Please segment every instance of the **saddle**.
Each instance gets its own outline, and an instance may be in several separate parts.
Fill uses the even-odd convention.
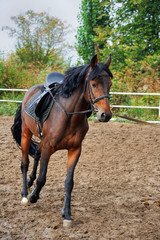
[[[35,113],[38,118],[42,118],[41,117],[46,109],[47,109],[52,101],[52,95],[54,96],[58,88],[63,84],[64,76],[64,75],[58,72],[51,72],[47,77],[45,82],[43,86],[44,90],[43,91],[36,100],[36,104]]]
[[[45,84],[44,84],[47,89],[48,87],[51,88],[55,86],[55,84],[62,84],[65,76],[63,76],[65,75],[58,72],[53,72],[49,74],[48,75],[46,79]]]

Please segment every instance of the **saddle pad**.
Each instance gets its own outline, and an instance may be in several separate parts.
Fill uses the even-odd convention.
[[[34,94],[28,102],[25,107],[25,113],[32,118],[40,123],[43,128],[43,124],[47,119],[48,117],[54,102],[52,99],[43,111],[41,115],[42,116],[38,116],[35,114],[35,110],[37,106],[37,100],[38,98],[42,93],[41,89],[40,91],[38,91],[35,95]],[[50,97],[49,95],[48,97]]]

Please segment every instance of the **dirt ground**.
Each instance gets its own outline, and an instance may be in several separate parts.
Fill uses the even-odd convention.
[[[74,226],[71,228],[63,228],[61,214],[64,196],[64,182],[66,175],[67,151],[59,151],[50,158],[46,184],[41,193],[39,201],[35,204],[24,207],[20,203],[21,199],[22,181],[22,176],[20,168],[20,163],[21,153],[11,135],[10,128],[13,122],[13,117],[0,117],[0,118],[0,239],[7,240],[43,240],[47,239],[64,240],[72,239],[105,240],[113,239],[120,240],[128,240],[132,239],[141,240],[160,240],[160,128],[137,124],[112,122],[106,123],[99,123],[89,122],[90,129],[83,143],[83,150],[75,172],[75,186],[72,195],[72,216],[74,220]],[[29,171],[30,174],[33,161],[31,160]]]

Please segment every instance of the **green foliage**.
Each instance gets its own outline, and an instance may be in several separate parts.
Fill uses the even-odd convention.
[[[62,61],[51,66],[43,65],[41,63],[41,67],[35,65],[30,63],[26,64],[22,63],[19,59],[15,54],[11,54],[10,57],[9,56],[7,60],[0,60],[0,88],[6,88],[27,89],[36,84],[43,83],[44,83],[46,76],[51,72],[62,72],[62,73],[66,70],[67,66]],[[17,103],[6,103],[0,102],[0,115],[11,115],[15,114],[17,107]],[[0,99],[8,100],[9,99],[21,101],[23,100],[24,92],[23,93],[17,92],[8,92],[0,91]]]
[[[28,10],[24,15],[15,16],[11,18],[16,26],[16,28],[6,27],[2,28],[8,30],[10,37],[14,37],[17,39],[16,50],[16,54],[21,62],[25,63],[23,64],[31,63],[35,65],[44,64],[53,64],[53,62],[61,56],[62,56],[61,52],[65,47],[64,41],[64,37],[66,33],[67,28],[62,21],[57,18],[49,16],[46,12],[36,13],[32,10]]]
[[[100,50],[99,54],[101,59],[105,59],[107,54],[112,52],[113,59],[112,66],[118,71],[123,69],[128,64],[128,60],[135,65],[137,61],[140,61],[144,59],[148,56],[159,55],[160,51],[160,37],[159,33],[160,19],[160,5],[158,0],[117,0],[112,3],[111,9],[112,19],[111,31],[108,33],[108,29],[102,28],[98,28],[98,37],[94,40],[96,45],[100,39],[104,41],[104,48]]]
[[[18,109],[18,104],[12,103],[4,103],[0,102],[0,115],[11,116],[15,115],[16,111],[17,107]]]
[[[6,27],[2,28],[9,30],[10,37],[15,37],[17,41],[16,48],[16,52],[9,55],[7,59],[3,59],[3,53],[1,53],[2,59],[0,59],[0,88],[20,88],[27,89],[36,84],[44,83],[46,76],[51,72],[64,72],[69,64],[64,61],[63,53],[67,46],[64,43],[64,38],[66,33],[67,27],[59,19],[49,16],[46,12],[40,13],[36,13],[30,10],[31,11],[26,12],[24,16],[22,15],[12,17],[16,27],[14,28]],[[0,103],[0,114],[4,114],[11,115],[16,111],[17,104],[13,103]],[[24,93],[22,95],[18,92],[6,92],[0,91],[0,98],[3,99],[22,100]]]
[[[127,65],[120,71],[113,69],[114,76],[113,83],[111,91],[120,92],[158,92],[160,93],[160,74],[159,70],[160,62],[160,56],[155,54],[152,56],[148,56],[143,60],[136,63],[128,60]],[[114,105],[120,105],[141,106],[159,106],[159,96],[142,96],[114,95],[112,101]],[[113,111],[120,114],[125,114],[129,116],[136,117],[140,119],[147,120],[160,120],[158,114],[158,110],[148,109],[139,109],[125,108],[127,109],[121,108],[121,109],[118,108]]]
[[[81,23],[77,33],[83,38],[79,38],[78,47],[79,53],[85,61],[88,53],[93,55],[95,52],[95,45],[97,47],[96,51],[100,60],[105,63],[107,57],[111,52],[112,56],[112,62],[111,69],[114,76],[113,83],[111,91],[120,92],[160,92],[160,75],[159,71],[160,61],[160,37],[159,33],[160,19],[160,5],[158,0],[128,0],[102,1],[96,1],[97,6],[94,10],[99,6],[100,10],[97,17],[94,20],[95,25],[91,25],[88,19],[91,13],[89,4],[94,1],[82,1],[80,16]],[[146,96],[141,97],[121,96],[116,96],[118,95],[112,97],[112,103],[115,105],[136,105],[159,106],[159,97],[151,97],[147,98]],[[150,118],[151,120],[158,119],[158,110],[142,109],[118,108],[114,111],[121,113],[144,119]],[[108,17],[106,26],[97,22],[104,15]],[[88,43],[92,44],[93,51],[89,51],[90,48]],[[103,12],[104,6],[107,11]],[[87,29],[91,29],[92,26],[92,32]]]
[[[160,92],[160,73],[159,69],[160,63],[160,56],[156,54],[152,55],[154,56],[148,56],[143,60],[136,62],[131,61],[133,60],[127,59],[125,68],[124,66],[122,70],[118,70],[114,68],[114,65],[112,71],[114,76],[113,83],[113,88],[112,86],[113,91],[136,92]]]
[[[160,5],[158,0],[126,0],[117,0],[117,2],[123,4],[118,9],[116,13],[116,18],[115,20],[118,27],[117,27],[120,36],[120,40],[119,45],[123,44],[131,47],[132,51],[134,51],[134,56],[131,56],[136,60],[142,60],[145,56],[155,54],[159,49],[160,39],[159,41],[160,9]]]
[[[5,115],[10,116],[15,115],[17,108],[20,103],[12,102],[0,102],[0,115]],[[14,92],[6,92],[3,94],[3,98],[2,95],[0,98],[6,100],[10,99],[11,101],[11,99],[17,101],[22,101],[23,99],[23,95],[24,97],[25,91],[24,93]]]
[[[11,54],[9,58],[6,60],[0,60],[0,88],[22,88],[26,89],[36,84],[42,83],[44,82],[46,77],[49,73],[54,71],[57,72],[61,72],[63,73],[66,69],[68,64],[64,64],[63,59],[55,62],[55,64],[51,66],[49,65],[42,64],[39,66],[34,65],[34,63],[30,63],[26,64],[22,63],[16,55],[17,54]]]
[[[30,10],[31,11],[26,12],[24,16],[22,15],[11,17],[17,28],[3,27],[9,31],[11,37],[16,37],[17,41],[16,48],[17,49],[15,53],[10,54],[6,60],[2,59],[0,61],[0,88],[28,88],[38,83],[43,83],[47,74],[53,71],[58,71],[63,72],[66,68],[67,64],[65,64],[63,56],[60,53],[63,47],[65,48],[64,40],[64,36],[67,28],[64,25],[58,18],[50,17],[46,12],[40,13],[36,13]],[[3,94],[1,92],[1,97]]]
[[[80,25],[78,29],[76,38],[77,40],[77,45],[76,47],[79,54],[83,59],[86,64],[90,61],[90,57],[94,55],[98,50],[99,49],[103,49],[104,47],[104,42],[100,40],[95,44],[94,40],[96,36],[98,36],[95,30],[100,28],[99,27],[107,29],[110,25],[109,6],[110,6],[109,2],[104,1],[104,0],[100,1],[94,0],[83,0],[81,6],[81,10],[79,15],[78,16],[79,23]]]
[[[18,59],[17,58],[14,54],[11,54],[10,58],[9,58],[6,60],[1,60],[0,63],[0,88],[13,88],[19,85],[19,84],[21,80],[20,80],[22,73],[22,68],[20,68]]]

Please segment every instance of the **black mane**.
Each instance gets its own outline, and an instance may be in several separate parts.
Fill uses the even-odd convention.
[[[64,97],[66,98],[70,97],[73,93],[74,90],[77,89],[84,79],[90,67],[90,65],[81,65],[83,66],[76,67],[72,67],[67,70],[66,70],[65,74],[65,78],[64,78],[62,87],[59,90],[59,94]],[[90,72],[89,78],[92,79],[96,78],[103,70],[107,72],[110,77],[113,78],[113,76],[109,69],[105,64],[99,63],[98,63],[94,69]]]

